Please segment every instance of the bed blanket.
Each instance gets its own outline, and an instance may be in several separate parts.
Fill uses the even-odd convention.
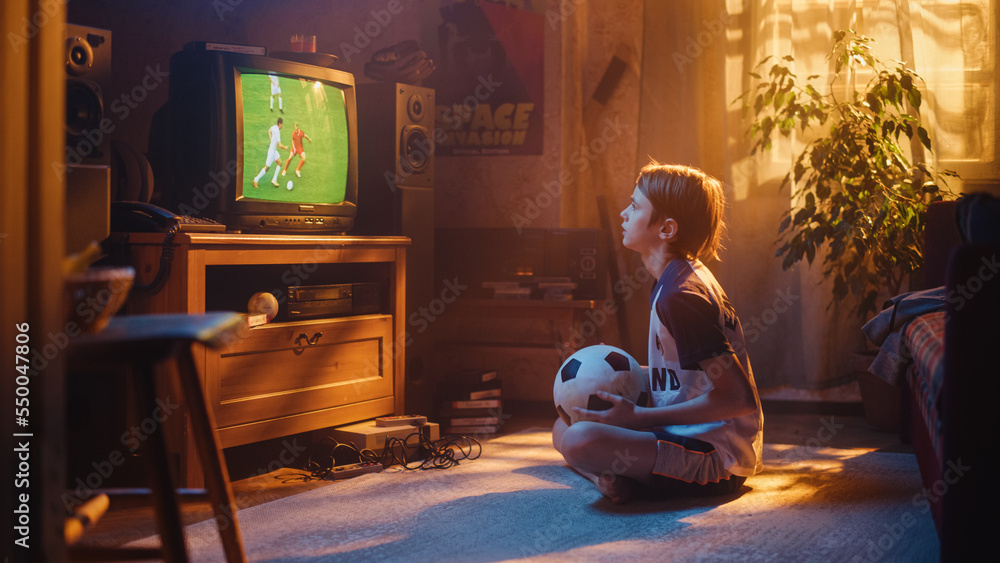
[[[862,331],[871,342],[879,347],[879,351],[868,371],[893,385],[898,386],[902,383],[912,359],[910,352],[905,345],[903,334],[909,322],[926,313],[945,310],[945,288],[941,286],[935,288],[901,294],[889,300],[881,312],[863,326]]]

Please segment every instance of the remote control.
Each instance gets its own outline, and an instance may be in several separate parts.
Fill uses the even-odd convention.
[[[427,417],[422,415],[399,415],[397,416],[389,416],[377,417],[375,420],[376,426],[397,426],[408,425],[419,426],[427,423]]]

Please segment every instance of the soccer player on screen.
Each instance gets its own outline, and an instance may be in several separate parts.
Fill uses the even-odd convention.
[[[306,160],[306,154],[302,142],[303,138],[312,143],[311,138],[300,128],[297,122],[291,135],[292,143],[291,153],[285,162],[281,175],[285,176],[288,168],[293,158],[297,155],[301,158],[295,170],[296,177],[301,177],[301,170]]]
[[[282,144],[280,140],[280,131],[283,126],[283,119],[279,117],[276,121],[275,125],[273,125],[268,129],[268,133],[270,140],[265,165],[253,180],[253,187],[257,188],[259,180],[266,174],[271,165],[276,162],[279,164],[275,168],[272,184],[277,187],[279,186],[277,179],[281,160],[279,150],[288,150],[288,147]]]
[[[281,90],[277,76],[273,74],[268,75],[270,82],[270,111],[272,111],[273,113],[275,96],[277,97],[279,110],[283,114],[283,104]]]

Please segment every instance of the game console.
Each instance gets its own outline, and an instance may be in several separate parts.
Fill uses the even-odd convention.
[[[327,436],[341,443],[349,443],[360,449],[368,449],[380,455],[385,447],[386,442],[391,438],[407,441],[406,459],[418,459],[420,439],[412,434],[418,433],[428,440],[435,441],[440,440],[440,429],[437,423],[430,422],[417,426],[412,425],[378,426],[375,420],[368,421],[323,431],[323,436]]]

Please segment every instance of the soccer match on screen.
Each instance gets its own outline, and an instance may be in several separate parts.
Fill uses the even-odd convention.
[[[270,74],[243,74],[241,80],[243,123],[243,177],[242,194],[244,198],[301,203],[338,203],[344,200],[348,167],[348,134],[343,92],[326,84]]]

